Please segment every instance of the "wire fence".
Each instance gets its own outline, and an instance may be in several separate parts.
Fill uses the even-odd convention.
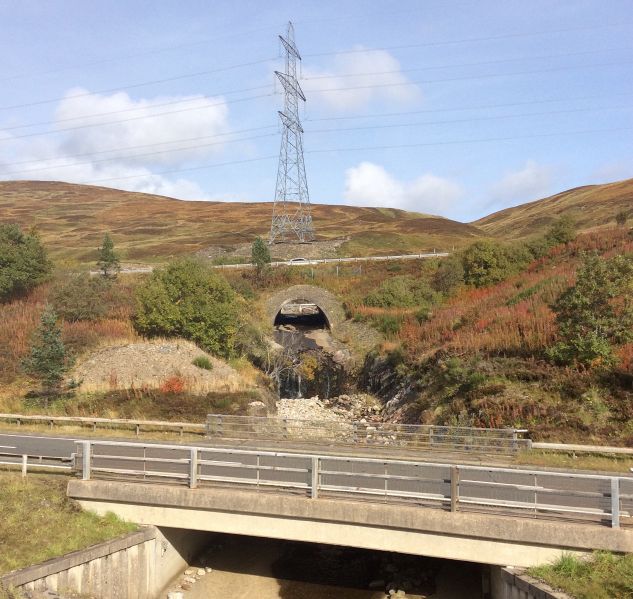
[[[377,423],[358,421],[343,422],[293,419],[272,417],[237,416],[209,414],[207,418],[207,438],[216,439],[249,440],[254,439],[278,442],[295,441],[348,445],[427,450],[508,455],[531,448],[531,441],[522,437],[526,431],[522,429],[502,429],[424,425]]]

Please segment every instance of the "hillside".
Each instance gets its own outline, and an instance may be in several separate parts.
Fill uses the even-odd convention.
[[[496,212],[470,224],[483,230],[486,234],[507,238],[523,238],[536,234],[543,233],[550,223],[564,214],[573,218],[579,229],[587,229],[607,225],[613,225],[615,215],[623,210],[633,213],[633,178],[608,184],[584,186],[559,193],[553,196]]]
[[[147,262],[164,260],[172,256],[197,252],[211,246],[250,243],[256,235],[267,236],[272,209],[271,203],[196,202],[106,188],[55,182],[16,181],[0,183],[0,222],[15,222],[27,228],[35,226],[54,259],[93,262],[105,231],[110,231],[125,261]],[[405,253],[462,246],[481,235],[476,227],[442,218],[392,209],[351,207],[336,205],[315,205],[312,210],[319,241],[338,240],[338,252],[345,255],[363,255],[401,252]]]

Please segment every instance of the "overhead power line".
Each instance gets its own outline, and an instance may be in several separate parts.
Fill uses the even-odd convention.
[[[385,145],[375,146],[366,146],[339,148],[321,149],[306,151],[306,153],[327,153],[376,150],[401,149],[421,147],[431,147],[447,145],[482,143],[502,141],[510,141],[535,138],[557,137],[562,136],[601,133],[610,132],[608,133],[633,130],[633,127],[619,127],[617,128],[593,129],[559,132],[553,132],[538,134],[529,134],[514,136],[495,137],[464,140],[452,140],[437,142],[424,142],[408,144]]]
[[[633,63],[632,60],[616,62],[549,68],[501,73],[495,73],[479,75],[472,75],[439,79],[428,79],[403,82],[379,83],[375,83],[357,86],[349,86],[319,89],[310,89],[309,94],[356,90],[361,89],[410,86],[426,83],[450,82],[455,81],[474,80],[531,74],[536,74],[565,71],[570,70],[580,70],[590,68],[599,68],[609,66],[620,66]]]
[[[420,71],[479,66],[517,62],[523,62],[531,60],[541,60],[579,56],[610,52],[631,51],[633,47],[622,47],[620,48],[600,49],[588,50],[570,53],[557,54],[503,59],[475,62],[451,64],[400,69],[381,71],[359,72],[311,76],[302,76],[301,79],[305,81],[337,78],[344,77],[354,77],[395,74]]]
[[[625,132],[633,130],[633,127],[619,127],[617,128],[603,128],[556,132],[541,133],[520,135],[471,139],[451,140],[436,142],[422,142],[418,143],[371,146],[341,147],[326,148],[309,150],[304,153],[313,154],[365,151],[403,149],[422,147],[436,147],[448,145],[471,144],[512,141],[536,138],[549,138],[604,133]],[[268,160],[277,159],[278,155],[269,155],[250,159],[206,164],[193,167],[166,170],[145,174],[99,179],[81,182],[87,185],[117,181],[128,180],[203,170],[219,167],[258,162]]]
[[[563,33],[622,27],[630,27],[631,23],[622,22],[608,24],[549,30],[534,32],[520,32],[491,36],[467,38],[426,42],[422,43],[397,45],[372,48],[355,48],[347,50],[331,51],[307,54],[303,57],[315,57],[359,53],[386,51],[427,47],[472,43],[527,37],[532,37],[544,35],[556,35]]]
[[[418,114],[450,112],[514,107],[537,104],[555,103],[573,101],[581,101],[606,98],[610,98],[614,96],[628,96],[633,95],[633,91],[630,92],[615,92],[615,93],[563,98],[541,99],[507,103],[500,103],[480,105],[474,105],[446,108],[426,109],[411,111],[404,111],[384,113],[377,113],[362,115],[353,115],[313,118],[306,118],[305,122],[313,122],[345,120],[390,117]]]
[[[174,148],[124,156],[117,156],[95,160],[80,162],[76,162],[58,165],[58,164],[14,171],[11,172],[11,175],[27,174],[28,173],[54,170],[61,168],[70,168],[80,166],[98,164],[132,159],[149,157],[163,154],[181,152],[200,149],[215,146],[222,146],[234,143],[254,140],[269,137],[276,136],[276,133],[269,133],[256,136],[219,141],[178,148]]]
[[[253,65],[269,62],[276,58],[269,58],[220,68],[179,75],[165,78],[151,80],[119,86],[68,96],[59,97],[19,104],[4,106],[0,106],[0,110],[9,110],[26,107],[41,105],[90,96],[97,94],[124,92],[129,89],[133,89],[168,82],[198,77]],[[233,93],[237,92],[225,92],[224,94]]]
[[[80,125],[73,127],[59,128],[51,131],[30,133],[13,136],[9,138],[0,139],[0,142],[31,137],[44,136],[56,134],[62,132],[109,125],[163,116],[172,114],[188,112],[196,110],[204,110],[215,106],[233,104],[271,96],[272,92],[268,94],[263,94],[232,100],[229,102],[221,102],[208,104],[204,106],[198,106],[182,109],[137,116],[124,119]]]
[[[375,125],[352,127],[320,129],[308,129],[307,133],[337,133],[351,131],[409,127],[443,124],[448,124],[528,117],[537,116],[584,112],[625,109],[633,108],[629,104],[619,106],[607,106],[524,113],[508,115],[498,115],[457,119]],[[181,152],[243,141],[250,141],[273,136],[277,133],[270,133],[242,138],[223,140],[212,143],[206,143],[123,156],[119,155],[110,158],[32,168],[12,172],[13,175],[59,168],[68,168],[81,165],[92,164],[144,157],[173,152]],[[217,138],[242,133],[276,128],[277,124],[208,136],[198,137],[125,148],[125,150],[131,150],[170,144],[174,144]],[[81,158],[120,151],[120,148],[95,152],[71,155],[67,155],[60,157],[54,156],[37,160],[25,161],[3,164],[4,167],[20,166],[26,164],[39,164],[46,160]]]
[[[18,125],[2,128],[0,131],[7,131],[38,126],[51,125],[56,125],[59,123],[75,121],[136,111],[151,109],[179,104],[197,102],[203,101],[210,97],[218,97],[231,94],[262,89],[274,89],[270,84],[264,86],[260,86],[228,91],[218,92],[202,95],[196,97],[159,103],[146,106],[138,106],[130,108],[100,113],[96,113],[75,117]],[[228,104],[229,102],[223,101],[215,105]]]
[[[132,150],[170,145],[195,141],[200,141],[244,133],[268,129],[277,128],[278,125],[265,126],[245,129],[211,135],[199,136],[191,138],[184,138],[161,142],[131,146],[126,147],[125,150]],[[63,158],[80,158],[118,152],[122,149],[119,147],[105,150],[75,154],[68,154],[63,156]],[[37,160],[30,160],[5,163],[1,165],[6,167],[34,164],[38,164],[47,160],[53,160],[61,156],[50,156],[48,157],[43,157]]]
[[[380,129],[421,126],[428,125],[460,123],[528,117],[535,116],[555,115],[582,112],[589,112],[601,110],[633,109],[632,105],[620,105],[622,106],[582,108],[548,111],[544,111],[518,114],[504,115],[497,115],[445,120],[416,122],[384,124],[324,129],[308,129],[307,133],[318,133],[337,132]]]

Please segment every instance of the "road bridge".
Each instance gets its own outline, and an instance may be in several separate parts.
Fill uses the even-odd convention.
[[[502,566],[527,566],[547,562],[566,552],[587,553],[596,549],[633,552],[633,531],[626,528],[633,510],[633,478],[364,458],[342,457],[173,445],[84,441],[79,445],[75,463],[82,479],[69,482],[68,494],[86,508],[101,513],[112,512],[136,523],[339,545],[398,552]]]

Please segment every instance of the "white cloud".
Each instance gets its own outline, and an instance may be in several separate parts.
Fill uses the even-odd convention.
[[[415,85],[402,73],[399,62],[388,52],[382,51],[359,52],[335,55],[331,68],[325,69],[316,69],[304,68],[301,84],[309,99],[311,106],[324,106],[339,112],[347,112],[364,108],[374,101],[387,101],[400,104],[414,102],[421,97],[420,89]],[[363,50],[360,46],[354,50]],[[334,89],[339,91],[322,91]]]
[[[361,162],[360,164],[347,170],[346,175],[344,198],[350,204],[360,206],[377,206],[397,208],[418,212],[423,212],[435,214],[445,214],[452,208],[452,204],[460,198],[463,193],[461,187],[451,180],[427,173],[411,181],[399,181],[387,172],[382,166],[369,162]]]
[[[553,171],[551,167],[541,165],[533,160],[528,160],[523,168],[507,173],[497,182],[492,185],[490,192],[491,200],[488,205],[501,204],[505,206],[517,203],[540,199],[550,193],[553,181]]]
[[[186,199],[210,199],[196,183],[183,177],[155,174],[152,169],[176,169],[183,165],[218,154],[223,150],[222,138],[184,142],[180,140],[229,133],[228,109],[224,99],[204,96],[158,97],[150,99],[132,100],[125,92],[108,95],[90,94],[79,87],[69,91],[56,110],[56,121],[52,129],[59,131],[57,136],[18,138],[0,132],[0,177],[5,179],[52,180],[101,185]],[[164,103],[185,100],[182,104],[159,106]],[[215,144],[196,148],[190,147],[201,144]],[[151,118],[137,118],[153,114],[158,115]],[[88,124],[96,126],[73,129]]]
[[[112,153],[108,152],[107,157],[117,157],[127,164],[142,164],[177,165],[193,159],[219,153],[222,149],[222,138],[184,142],[179,141],[228,133],[228,107],[223,98],[197,95],[133,100],[124,91],[109,95],[91,94],[80,87],[69,91],[56,109],[57,129],[95,125],[64,132],[65,138],[62,149],[69,154],[100,152],[115,149]],[[174,151],[180,148],[191,148],[185,151]],[[157,146],[136,149],[137,146]],[[169,150],[151,155],[147,153]],[[190,147],[214,143],[203,147]],[[71,122],[62,122],[70,118]]]

